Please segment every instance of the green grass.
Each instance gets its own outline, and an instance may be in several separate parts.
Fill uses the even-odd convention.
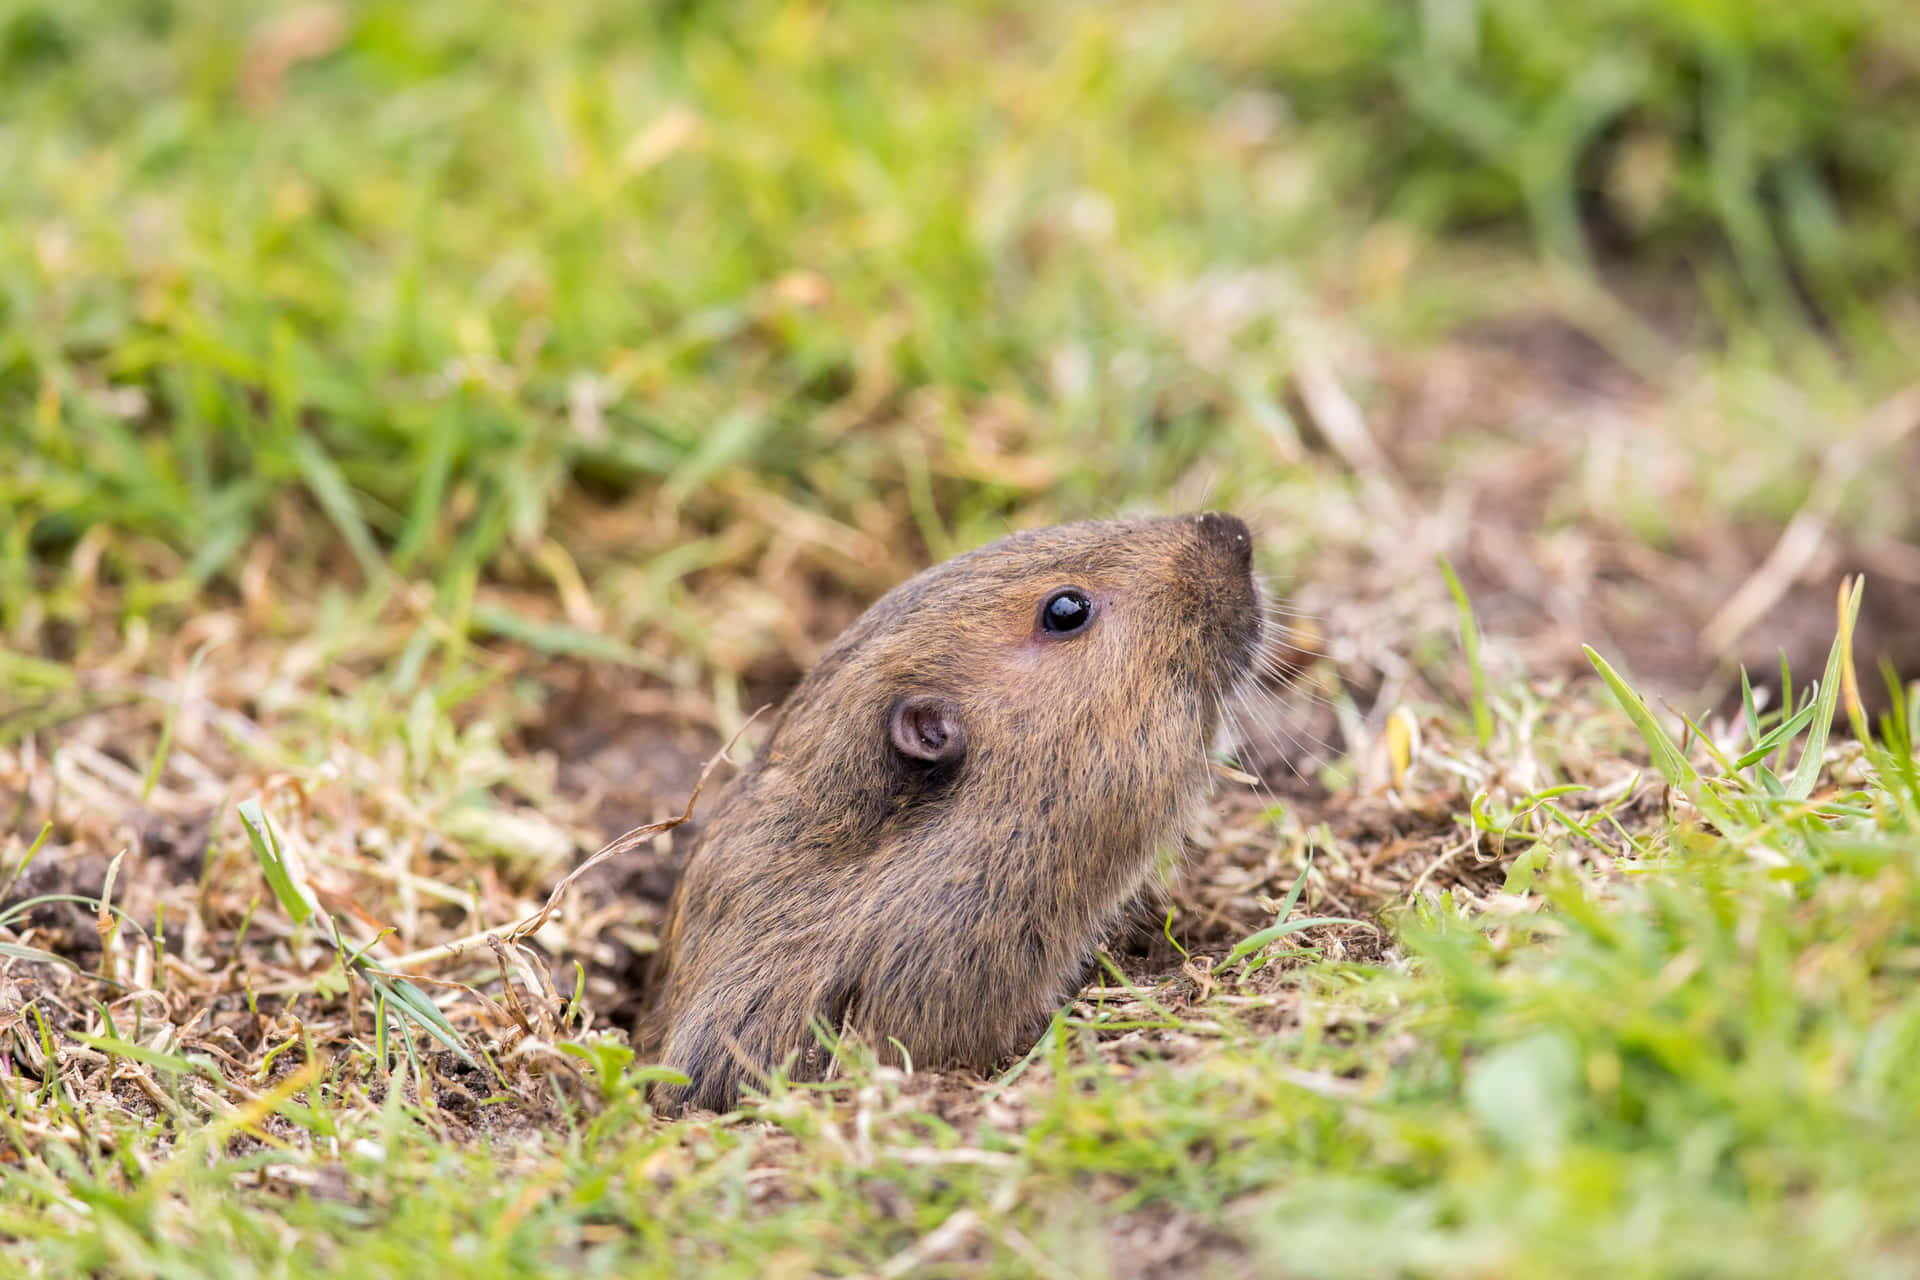
[[[771,4],[685,24],[647,10],[569,4],[507,13],[394,4],[358,8],[332,55],[291,71],[280,102],[253,112],[234,99],[250,6],[149,7],[150,24],[29,7],[13,23],[73,34],[27,42],[10,98],[21,118],[45,123],[17,135],[25,173],[0,252],[10,284],[3,405],[31,458],[9,481],[16,551],[56,552],[98,524],[190,548],[188,586],[228,573],[280,495],[296,491],[370,575],[530,551],[563,489],[577,481],[604,495],[657,485],[698,524],[718,520],[708,482],[748,457],[758,484],[841,512],[873,487],[931,467],[930,533],[995,517],[1035,487],[976,460],[965,420],[988,391],[1020,389],[1064,332],[1085,336],[1096,369],[1122,348],[1144,363],[1144,382],[1130,394],[1100,378],[1046,435],[1055,458],[1092,439],[1159,441],[1065,464],[1051,500],[1084,506],[1107,484],[1144,492],[1173,477],[1212,427],[1197,421],[1215,387],[1163,410],[1170,337],[1124,320],[1164,272],[1214,262],[1228,220],[1242,259],[1273,251],[1279,234],[1165,172],[1122,182],[1123,137],[1081,135],[1079,112],[1129,120],[1166,152],[1206,141],[1206,110],[1232,87],[1222,73],[1175,96],[1170,80],[1193,68],[1178,20],[1156,18],[1169,52],[1153,54],[1156,31],[1048,14],[1048,37],[995,54],[989,16],[918,17],[873,7],[848,26]],[[1072,210],[1079,195],[1154,242],[1126,278],[1108,278]],[[894,424],[923,390],[912,431],[856,432],[825,459],[828,407]],[[998,97],[973,94],[975,68],[998,55],[1008,64]],[[122,114],[151,94],[162,102],[129,128]]]
[[[1523,218],[1546,250],[1572,262],[1590,258],[1596,218],[1617,248],[1684,262],[1710,241],[1735,261],[1748,297],[1782,309],[1793,305],[1796,283],[1818,305],[1845,311],[1876,286],[1911,276],[1920,187],[1900,171],[1920,115],[1919,45],[1896,0],[1851,0],[1818,8],[1757,5],[1741,0],[1608,0],[1570,13],[1538,0],[1446,0],[1428,5],[1364,4],[1302,11],[1278,61],[1282,73],[1299,71],[1305,111],[1356,116],[1373,144],[1351,158],[1380,200],[1411,215],[1461,226]],[[1861,95],[1870,78],[1887,91],[1864,110]]]
[[[1911,438],[1891,430],[1845,473],[1815,479],[1919,362],[1920,48],[1898,0],[1276,5],[505,5],[426,0],[291,11],[230,0],[0,0],[0,886],[129,851],[105,953],[45,932],[9,893],[0,923],[0,1238],[29,1275],[707,1274],[1914,1275],[1920,1254],[1920,687],[1892,681],[1882,721],[1840,648],[1798,700],[1751,694],[1727,719],[1666,708],[1641,672],[1527,673],[1493,617],[1475,617],[1470,532],[1538,574],[1599,563],[1618,544],[1703,561],[1814,501],[1836,537],[1913,541]],[[860,604],[919,565],[1020,523],[1215,503],[1258,525],[1264,569],[1324,589],[1356,683],[1386,689],[1406,759],[1379,831],[1329,821],[1383,805],[1365,759],[1321,760],[1334,793],[1280,806],[1243,851],[1280,868],[1271,899],[1230,920],[1267,944],[1236,955],[1207,912],[1184,900],[1166,936],[1215,931],[1185,971],[1123,963],[1025,1061],[986,1084],[856,1060],[830,1088],[779,1086],[743,1118],[651,1119],[624,1041],[532,997],[482,1032],[457,974],[505,1000],[484,959],[417,986],[374,973],[348,902],[399,931],[397,950],[517,920],[603,821],[555,757],[554,718],[640,731],[634,687],[722,737]],[[1515,372],[1458,335],[1473,325],[1587,334],[1638,381],[1591,417],[1591,388],[1541,354]],[[635,919],[542,941],[604,999],[612,938],[642,948]],[[295,919],[263,822],[327,882],[319,920]],[[1362,957],[1290,918],[1380,911],[1384,945]],[[1393,465],[1375,469],[1328,429],[1327,386],[1350,398]],[[1418,849],[1361,908],[1337,901],[1401,839]],[[1655,594],[1657,621],[1684,631],[1690,602]],[[226,1062],[216,1022],[267,1049]]]
[[[533,9],[368,3],[350,7],[305,60],[265,77],[278,28],[251,5],[144,0],[79,7],[13,0],[0,16],[11,170],[0,227],[0,576],[7,629],[21,634],[25,594],[90,533],[137,614],[238,576],[252,536],[271,522],[308,522],[367,579],[426,576],[450,591],[475,566],[540,583],[557,572],[536,553],[568,495],[656,493],[675,522],[620,547],[627,561],[680,545],[633,625],[662,626],[658,593],[701,569],[739,564],[738,523],[773,523],[756,490],[891,539],[902,531],[871,509],[876,491],[908,496],[911,533],[938,557],[1017,515],[1066,516],[1161,492],[1204,460],[1223,503],[1327,481],[1310,458],[1276,468],[1262,440],[1277,422],[1297,326],[1359,278],[1360,322],[1387,335],[1512,299],[1456,285],[1435,248],[1426,273],[1379,276],[1362,231],[1422,226],[1396,208],[1471,208],[1501,159],[1452,142],[1413,69],[1474,58],[1508,123],[1541,115],[1576,51],[1634,33],[1618,54],[1648,69],[1648,88],[1548,154],[1530,200],[1573,205],[1581,145],[1608,120],[1642,118],[1679,153],[1674,237],[1699,249],[1712,296],[1715,248],[1760,213],[1703,204],[1685,86],[1715,49],[1758,96],[1739,126],[1784,155],[1763,176],[1844,171],[1862,209],[1828,233],[1872,260],[1873,293],[1847,269],[1848,298],[1877,299],[1909,282],[1913,56],[1904,25],[1859,0],[1822,17],[1795,8],[1743,20],[1745,6],[1618,4],[1561,23],[1518,1],[1483,6],[1483,39],[1457,50],[1386,2],[1342,7],[1334,19],[1247,15],[1229,7],[956,6],[931,15],[891,6],[607,6],[575,0]],[[1802,342],[1752,349],[1724,375],[1752,464],[1738,483],[1792,500],[1819,439],[1807,416],[1847,423],[1913,363],[1912,316],[1862,304],[1847,330],[1870,373],[1850,377]],[[1779,398],[1760,367],[1783,357],[1808,368],[1805,403],[1762,425]],[[590,576],[614,554],[568,538]],[[41,599],[56,614],[78,609],[56,588]],[[831,556],[823,571],[875,586]]]
[[[1323,962],[1290,968],[1284,985],[1300,997],[1298,1024],[1264,1034],[1218,1002],[1186,1015],[1207,1051],[1168,1060],[1093,1050],[1102,1017],[1062,1021],[1006,1096],[1018,1109],[969,1113],[957,1130],[925,1087],[858,1064],[844,1083],[775,1094],[744,1124],[653,1124],[635,1090],[644,1078],[615,1053],[601,1065],[602,1102],[567,1106],[553,1131],[467,1148],[438,1139],[433,1113],[399,1101],[350,1109],[326,1088],[286,1102],[309,1072],[166,1151],[140,1155],[140,1129],[119,1120],[88,1144],[48,1144],[5,1175],[0,1226],[52,1274],[411,1274],[660,1273],[697,1267],[706,1274],[872,1270],[964,1214],[947,1270],[1020,1276],[1048,1257],[1066,1274],[1099,1274],[1128,1260],[1106,1233],[1116,1221],[1175,1219],[1196,1241],[1235,1242],[1215,1261],[1315,1275],[1479,1274],[1908,1275],[1920,1220],[1920,1083],[1908,1068],[1920,1043],[1920,795],[1908,729],[1920,707],[1920,687],[1866,748],[1846,748],[1810,801],[1785,798],[1757,765],[1712,780],[1734,820],[1713,834],[1687,818],[1635,840],[1613,875],[1598,874],[1571,831],[1550,828],[1551,871],[1511,912],[1468,915],[1442,896],[1395,921],[1404,960],[1384,967]],[[206,1150],[272,1111],[309,1141],[210,1162]],[[4,1126],[13,1135],[39,1112],[28,1087],[11,1083]],[[302,1170],[333,1191],[288,1195],[250,1190],[260,1176],[297,1187]]]

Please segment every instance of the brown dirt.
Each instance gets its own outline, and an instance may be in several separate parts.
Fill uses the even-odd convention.
[[[1888,514],[1894,536],[1858,534],[1836,519],[1767,609],[1721,653],[1702,639],[1708,624],[1742,585],[1763,572],[1782,529],[1770,521],[1719,517],[1671,438],[1685,428],[1671,403],[1590,339],[1552,313],[1531,313],[1468,327],[1450,342],[1383,362],[1367,416],[1381,451],[1393,525],[1329,567],[1339,591],[1313,590],[1307,599],[1326,625],[1337,626],[1355,601],[1421,594],[1408,578],[1424,579],[1428,604],[1442,604],[1431,570],[1433,550],[1447,550],[1475,605],[1482,628],[1524,669],[1540,676],[1589,674],[1581,645],[1592,645],[1634,678],[1693,705],[1731,706],[1741,664],[1756,673],[1777,673],[1783,651],[1799,683],[1820,672],[1833,639],[1837,585],[1848,575],[1866,575],[1868,586],[1856,633],[1856,657],[1871,672],[1883,656],[1905,675],[1920,673],[1920,507]],[[1663,542],[1651,542],[1613,510],[1597,480],[1624,466],[1649,493],[1665,492]],[[1907,430],[1904,442],[1872,464],[1904,473],[1904,493],[1920,492],[1920,431]],[[1390,672],[1391,661],[1341,671],[1348,683],[1370,694]],[[1886,693],[1877,679],[1863,682],[1863,697],[1883,706]],[[1352,634],[1330,638],[1335,648],[1366,650],[1369,646]],[[1397,643],[1423,632],[1402,625]]]

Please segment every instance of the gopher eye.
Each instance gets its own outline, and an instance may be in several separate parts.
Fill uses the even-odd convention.
[[[1065,588],[1053,593],[1044,600],[1040,610],[1040,622],[1045,631],[1056,634],[1069,634],[1081,630],[1093,618],[1094,608],[1092,600],[1082,591],[1076,588]]]

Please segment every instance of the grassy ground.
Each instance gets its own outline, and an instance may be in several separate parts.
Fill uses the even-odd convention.
[[[1915,1275],[1920,1234],[1920,784],[1913,761],[1920,672],[1920,290],[1920,47],[1896,0],[1762,8],[1729,0],[1357,5],[313,5],[0,3],[0,1235],[28,1274],[1458,1274]],[[1257,788],[1224,787],[1165,920],[1144,920],[1031,1055],[989,1079],[850,1064],[830,1086],[783,1086],[733,1117],[653,1121],[626,1038],[663,901],[698,818],[593,868],[522,946],[489,946],[604,840],[681,812],[705,759],[878,592],[919,566],[1018,525],[1206,504],[1239,510],[1260,532],[1260,566],[1300,612],[1300,677],[1240,755]],[[1864,571],[1857,621],[1835,589]]]

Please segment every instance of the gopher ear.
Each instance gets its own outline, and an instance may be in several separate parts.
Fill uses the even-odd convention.
[[[960,760],[966,749],[964,726],[958,706],[947,699],[931,694],[909,694],[894,705],[890,720],[891,741],[898,751],[908,758],[931,763],[950,763]]]

